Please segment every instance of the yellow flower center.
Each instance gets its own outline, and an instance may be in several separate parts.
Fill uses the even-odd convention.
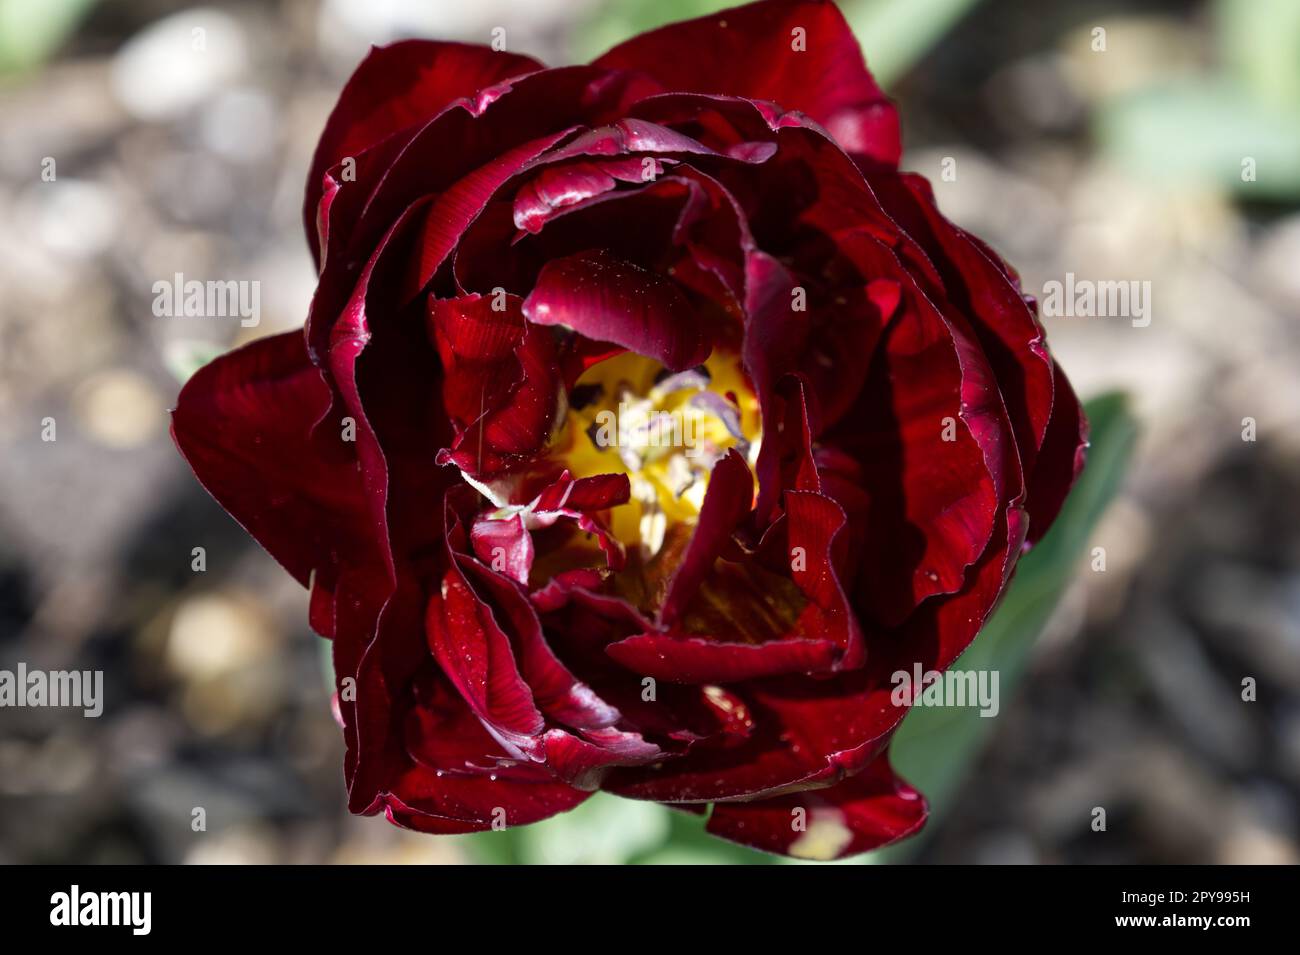
[[[673,375],[652,359],[629,352],[601,362],[586,371],[571,392],[567,416],[554,448],[576,478],[622,472],[628,475],[631,487],[630,504],[613,509],[611,530],[643,562],[658,554],[671,532],[694,524],[702,505],[713,465],[732,447],[740,451],[752,467],[757,456],[761,430],[758,401],[747,382],[737,355],[715,351],[703,366]]]

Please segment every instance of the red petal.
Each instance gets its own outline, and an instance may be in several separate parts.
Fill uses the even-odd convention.
[[[466,473],[476,477],[493,475],[532,458],[546,445],[559,413],[563,394],[551,331],[525,325],[517,297],[504,295],[480,296],[476,294],[448,300],[434,299],[429,302],[428,324],[444,366],[443,397],[457,430],[450,458]]]
[[[543,268],[536,285],[523,304],[524,315],[536,325],[564,325],[593,340],[614,343],[661,362],[675,372],[703,363],[713,347],[706,330],[689,301],[672,281],[600,250],[552,261]]]
[[[393,823],[427,832],[442,833],[477,831],[503,825],[507,827],[531,823],[569,809],[584,801],[590,795],[557,779],[545,766],[517,762],[489,735],[441,673],[421,677],[403,729],[407,754],[404,766],[370,810],[384,809]]]
[[[494,570],[507,576],[523,585],[527,585],[535,553],[531,533],[525,528],[523,514],[516,513],[504,518],[482,519],[475,521],[471,531],[472,546],[477,557]]]
[[[1087,448],[1089,425],[1076,396],[1061,367],[1057,365],[1055,369],[1052,416],[1033,472],[1030,477],[1026,506],[1029,517],[1028,541],[1033,543],[1040,539],[1053,523],[1084,464]]]
[[[967,569],[989,545],[1002,495],[1009,440],[1000,421],[1000,395],[980,353],[913,283],[896,261],[893,267],[904,286],[903,309],[884,334],[861,395],[839,424],[821,437],[822,442],[851,455],[862,468],[861,483],[868,495],[868,509],[860,519],[871,544],[863,550],[862,582],[871,612],[882,624],[895,625],[926,597],[959,591]],[[858,251],[880,246],[870,239]],[[876,261],[885,263],[894,256],[887,253]]]
[[[901,153],[897,113],[869,74],[851,30],[834,3],[809,0],[766,0],[694,20],[673,24],[626,41],[596,60],[595,65],[646,72],[670,90],[726,94],[776,102],[786,109],[800,109],[829,129],[850,152],[860,153],[877,162],[895,166]],[[805,49],[796,49],[801,35]]]
[[[570,207],[613,190],[619,181],[636,183],[654,180],[665,171],[662,162],[651,159],[651,165],[645,165],[645,157],[629,157],[599,161],[581,161],[549,166],[521,187],[514,200],[513,221],[518,228],[536,234],[556,211]],[[652,174],[646,179],[647,168]]]
[[[753,500],[753,479],[748,466],[738,451],[730,449],[713,467],[699,517],[686,552],[673,576],[667,595],[660,610],[658,623],[663,627],[672,628],[707,575],[741,521],[751,511]]]
[[[764,851],[825,861],[853,855],[880,847],[917,832],[925,822],[928,807],[920,793],[894,774],[884,753],[861,772],[829,788],[812,790],[771,799],[715,804],[705,829],[711,834]]]
[[[479,601],[458,570],[451,570],[442,579],[442,593],[431,596],[426,624],[430,648],[442,668],[476,714],[518,758],[532,751],[527,738],[539,736],[544,728],[544,720],[534,703],[531,690],[519,674],[508,639],[486,606]]]
[[[990,250],[940,216],[929,185],[921,176],[876,172],[867,178],[888,213],[918,242],[938,269],[946,296],[971,323],[996,374],[1026,474],[1031,471],[1051,413],[1053,388],[1053,364],[1046,347],[1045,334],[1034,314]]]
[[[309,361],[301,330],[259,340],[220,357],[194,374],[181,391],[172,422],[173,438],[205,488],[304,586],[317,571],[317,584],[332,588],[342,558],[359,565],[377,559],[376,539],[379,534],[358,471],[353,446],[341,439],[341,425],[331,420],[318,427],[331,407],[331,392],[318,369]]]
[[[507,151],[476,168],[440,194],[430,207],[425,223],[419,253],[413,257],[403,291],[403,298],[410,298],[426,287],[451,253],[467,227],[481,212],[496,191],[512,177],[571,132],[571,128],[534,139]]]
[[[670,682],[696,684],[725,683],[783,674],[824,671],[830,669],[838,654],[838,648],[831,641],[799,639],[774,640],[759,644],[741,643],[680,634],[649,634],[633,636],[610,645],[607,651],[612,658],[639,674]]]
[[[632,768],[613,771],[603,787],[620,795],[663,802],[734,801],[760,796],[775,796],[816,785],[828,785],[858,773],[880,753],[907,710],[892,701],[891,674],[920,664],[923,670],[944,670],[970,644],[1003,592],[1024,538],[1025,515],[1014,508],[995,526],[994,537],[959,594],[924,603],[901,628],[874,643],[866,668],[823,679],[800,676],[780,677],[732,687],[752,719],[753,731],[740,743],[720,748],[698,744],[682,756],[651,769]]]
[[[324,172],[347,156],[352,158],[395,133],[428,120],[454,102],[511,77],[541,69],[542,65],[528,57],[465,44],[420,40],[408,40],[372,49],[343,89],[321,135],[309,173],[303,214],[313,254],[319,263],[320,251],[315,226]]]

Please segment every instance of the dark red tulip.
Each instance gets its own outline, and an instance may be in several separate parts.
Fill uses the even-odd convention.
[[[918,830],[926,801],[890,770],[887,745],[905,710],[890,703],[893,671],[946,669],[981,629],[1023,550],[1048,528],[1081,466],[1087,424],[1013,271],[985,245],[941,217],[925,179],[901,171],[898,114],[873,81],[843,17],[831,2],[767,0],[633,38],[589,65],[547,69],[527,57],[459,44],[412,40],[373,50],[344,89],[314,154],[304,213],[320,279],[305,329],[248,344],[205,367],[183,388],[174,417],[174,438],[204,485],[310,592],[311,625],[333,643],[351,809],[424,831],[451,834],[533,822],[574,807],[598,790],[709,813],[709,831],[764,850],[822,858],[868,850]]]

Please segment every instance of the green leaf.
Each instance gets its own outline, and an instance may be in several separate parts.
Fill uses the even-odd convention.
[[[945,33],[976,4],[979,0],[853,0],[840,4],[862,47],[868,67],[881,87],[887,89],[940,40]]]
[[[1294,160],[1300,153],[1300,104],[1279,103],[1251,95],[1227,79],[1182,82],[1142,90],[1103,104],[1095,120],[1095,134],[1112,162],[1125,170],[1156,182],[1201,182],[1246,196],[1281,199],[1300,195],[1300,165]],[[1243,180],[1243,160],[1254,159],[1254,177]]]
[[[1293,109],[1300,108],[1300,5],[1293,0],[1217,0],[1213,8],[1221,60],[1226,71],[1256,100]]]
[[[17,72],[31,68],[44,61],[72,32],[96,0],[0,0],[0,73]]]
[[[1037,638],[1075,574],[1100,517],[1122,483],[1138,432],[1124,395],[1110,393],[1085,404],[1091,430],[1087,464],[1051,530],[1020,562],[1009,590],[978,637],[953,666],[958,669],[998,671],[1000,712],[1014,704],[1014,690]],[[978,707],[924,707],[911,710],[894,736],[890,749],[892,761],[899,774],[923,792],[931,806],[930,827],[947,811],[992,730],[996,719],[981,717]],[[916,850],[917,838],[872,854],[880,861],[901,861]]]
[[[739,5],[736,0],[621,0],[606,5],[578,32],[573,53],[574,61],[590,61],[610,48],[634,36],[670,23],[692,19]]]
[[[170,341],[163,348],[162,358],[164,366],[182,386],[201,367],[216,358],[227,349],[223,346],[212,341],[183,339]]]
[[[639,854],[657,850],[667,842],[670,829],[669,810],[658,804],[624,799],[597,792],[593,797],[575,809],[539,823],[517,829],[483,833],[464,837],[472,855],[484,862],[514,862],[522,864],[624,864]]]

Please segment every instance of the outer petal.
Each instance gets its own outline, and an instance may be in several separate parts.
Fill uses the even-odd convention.
[[[720,803],[715,806],[705,829],[712,834],[761,850],[812,860],[828,861],[872,850],[917,832],[925,822],[928,808],[920,793],[894,774],[884,753],[861,772],[828,788],[749,802]]]
[[[893,167],[902,153],[897,113],[868,73],[855,37],[834,3],[812,0],[765,0],[690,21],[673,24],[626,41],[595,60],[596,65],[646,72],[670,90],[734,95],[776,102],[787,110],[802,110],[827,128],[847,150]]]
[[[1055,519],[1068,493],[1084,464],[1088,442],[1088,422],[1069,382],[1058,364],[1055,370],[1053,411],[1036,465],[1030,480],[1026,506],[1029,514],[1028,542],[1032,544],[1042,537]]]
[[[408,40],[372,49],[346,84],[320,138],[308,177],[304,207],[304,220],[314,256],[319,263],[320,250],[316,224],[325,171],[344,158],[355,156],[395,133],[428,120],[455,101],[512,77],[542,69],[541,64],[528,57],[465,44],[424,40]]]
[[[301,331],[259,340],[221,357],[198,371],[182,389],[171,423],[174,440],[204,486],[299,582],[307,586],[314,571],[322,575],[318,583],[332,587],[342,557],[360,565],[376,555],[375,537],[381,532],[374,525],[351,445],[339,439],[338,427],[316,429],[331,407],[331,393],[319,370],[309,361]]]
[[[926,252],[939,271],[947,298],[969,319],[997,376],[1025,471],[1031,471],[1051,413],[1053,389],[1053,363],[1047,350],[1044,331],[1012,282],[984,247],[939,215],[929,184],[919,176],[880,172],[869,175],[870,184],[888,212]]]
[[[885,333],[859,399],[823,441],[852,455],[862,467],[861,481],[871,500],[863,524],[870,539],[860,580],[870,598],[867,604],[878,621],[889,626],[901,622],[917,603],[932,595],[959,591],[967,569],[987,547],[1002,500],[1000,490],[1001,456],[985,455],[1002,437],[985,413],[987,403],[1000,400],[983,361],[919,291],[909,290],[902,310]]]
[[[384,810],[391,822],[413,829],[440,834],[487,830],[495,823],[512,826],[528,824],[569,809],[587,799],[590,793],[570,787],[542,766],[517,762],[490,736],[442,675],[430,669],[417,679],[402,733],[405,748],[403,769],[395,775],[370,811]]]

